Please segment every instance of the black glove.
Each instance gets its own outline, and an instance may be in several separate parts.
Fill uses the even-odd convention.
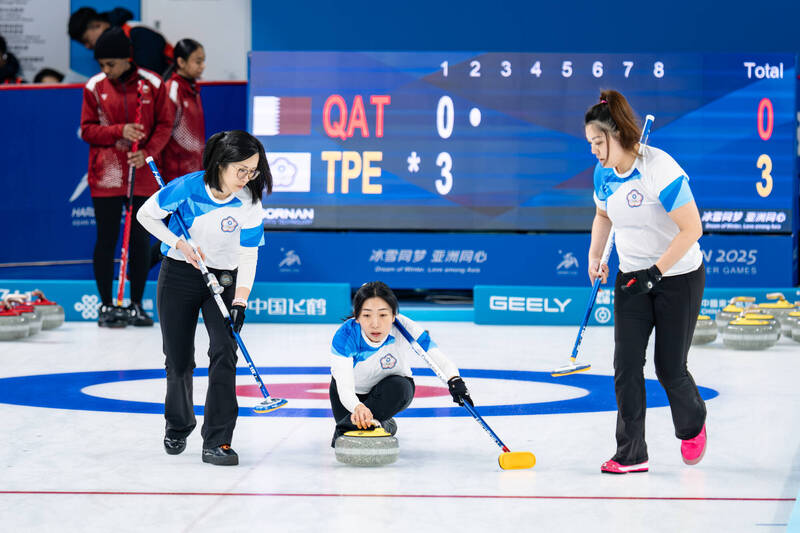
[[[241,332],[245,318],[245,311],[246,307],[242,305],[238,304],[234,304],[231,308],[230,313],[233,330],[237,333]]]
[[[449,391],[455,403],[463,406],[465,402],[472,406],[474,405],[466,385],[461,377],[457,376],[450,379],[448,382]]]
[[[631,296],[648,293],[662,280],[662,274],[656,265],[649,267],[651,268],[636,271],[626,274],[623,278],[623,285],[620,290]]]

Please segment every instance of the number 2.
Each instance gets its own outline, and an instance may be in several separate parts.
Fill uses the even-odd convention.
[[[474,60],[470,62],[471,71],[470,69],[470,77],[479,77],[481,76],[480,71],[480,62],[476,60]]]

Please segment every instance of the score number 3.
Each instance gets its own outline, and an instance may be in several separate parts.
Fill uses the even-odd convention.
[[[769,98],[763,98],[760,102],[758,108],[757,128],[759,136],[762,140],[766,141],[770,139],[773,132],[774,122],[774,112],[772,103]],[[771,175],[772,167],[771,157],[767,154],[762,154],[758,157],[756,166],[762,170],[761,175],[761,181],[756,183],[756,188],[757,192],[760,196],[765,198],[771,194],[773,187],[773,179]],[[766,110],[766,126],[764,123],[764,114]]]

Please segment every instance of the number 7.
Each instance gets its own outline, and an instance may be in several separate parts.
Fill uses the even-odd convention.
[[[623,64],[625,68],[624,77],[627,78],[629,77],[629,74],[635,62],[631,61],[623,61]]]

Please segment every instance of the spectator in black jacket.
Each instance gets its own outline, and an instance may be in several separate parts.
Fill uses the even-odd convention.
[[[161,75],[173,63],[173,48],[160,33],[143,26],[132,26],[126,23],[133,18],[132,12],[124,8],[118,7],[110,11],[99,13],[91,7],[81,7],[69,16],[68,31],[71,39],[82,44],[88,49],[93,50],[95,43],[101,34],[113,26],[121,27],[132,43],[134,64],[138,65]]]
[[[24,83],[24,81],[19,75],[20,66],[18,60],[12,53],[7,50],[7,45],[5,39],[0,35],[0,85],[5,84],[15,84]]]

